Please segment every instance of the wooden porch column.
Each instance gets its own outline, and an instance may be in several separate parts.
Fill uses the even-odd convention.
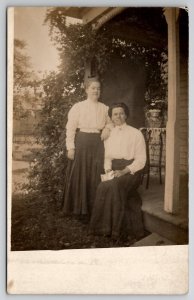
[[[180,155],[179,142],[179,72],[179,23],[178,18],[179,12],[179,8],[166,8],[164,12],[168,26],[168,118],[166,130],[166,164],[165,185],[164,206],[164,210],[170,213],[174,213],[178,210],[179,198],[179,159]]]

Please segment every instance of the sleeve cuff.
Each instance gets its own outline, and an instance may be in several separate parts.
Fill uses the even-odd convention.
[[[66,149],[69,150],[74,150],[75,149],[75,145],[73,144],[71,145],[66,145]]]
[[[109,161],[107,161],[105,158],[104,169],[105,171],[113,169],[112,168],[112,161],[107,160]]]
[[[131,167],[129,164],[127,167],[129,170],[131,175],[134,175],[135,173],[135,172]]]

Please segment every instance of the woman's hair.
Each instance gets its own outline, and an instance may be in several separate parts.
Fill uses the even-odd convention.
[[[100,85],[101,87],[101,83],[99,79],[95,77],[91,77],[93,78],[88,78],[85,83],[84,86],[86,91],[88,89],[91,84],[91,83],[96,82],[98,82]]]
[[[111,119],[112,115],[112,112],[114,108],[123,108],[124,111],[127,118],[129,117],[130,112],[128,106],[124,103],[115,103],[113,104],[109,107],[108,114]]]

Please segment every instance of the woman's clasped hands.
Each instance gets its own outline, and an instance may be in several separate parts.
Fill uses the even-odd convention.
[[[128,173],[130,173],[129,167],[128,169],[127,167],[122,170],[117,170],[113,171],[111,170],[107,170],[106,173],[108,173],[112,172],[112,173],[115,179],[116,178],[122,176]]]

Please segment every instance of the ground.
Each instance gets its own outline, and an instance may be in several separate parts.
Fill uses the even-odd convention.
[[[13,174],[12,181],[12,200],[11,239],[11,248],[13,251],[36,250],[51,250],[70,249],[93,248],[125,247],[131,246],[136,240],[131,238],[125,239],[113,240],[109,237],[95,236],[88,234],[88,225],[69,217],[64,217],[62,214],[58,204],[52,199],[38,195],[39,196],[33,196],[29,192],[28,194],[21,188],[24,184],[29,183],[28,178],[28,172],[31,164],[27,161],[17,160],[12,160],[12,167]],[[19,151],[15,151],[13,155],[17,156],[26,153],[20,145]]]
[[[125,247],[128,247],[136,241],[133,239],[117,240],[113,240],[109,237],[92,236],[88,234],[88,224],[83,224],[79,221],[69,217],[65,217],[61,214],[60,210],[56,208],[58,206],[53,201],[46,198],[36,197],[32,198],[32,196],[18,194],[13,197],[12,202],[12,219],[11,242],[11,249],[16,251],[31,250],[51,250],[70,249],[93,248]]]

